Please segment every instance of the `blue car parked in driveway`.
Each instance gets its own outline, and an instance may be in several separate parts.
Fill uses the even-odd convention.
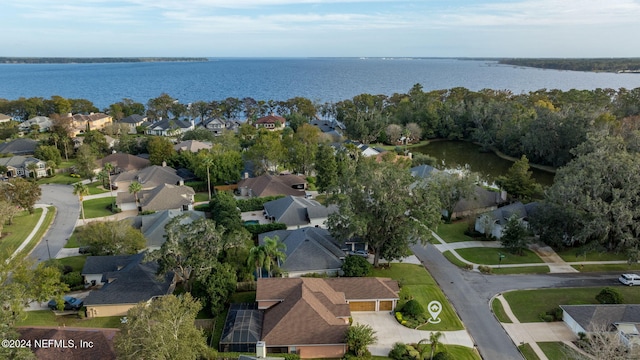
[[[79,299],[69,296],[65,296],[63,297],[64,301],[64,310],[79,310],[83,305],[83,300]],[[57,304],[56,300],[53,299],[48,302],[48,307],[52,310],[58,310]]]

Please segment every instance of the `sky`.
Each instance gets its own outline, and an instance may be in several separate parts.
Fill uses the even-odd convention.
[[[0,6],[0,56],[67,57],[120,57],[159,56],[232,57],[640,57],[638,38],[640,31],[640,0],[348,0],[4,0]]]

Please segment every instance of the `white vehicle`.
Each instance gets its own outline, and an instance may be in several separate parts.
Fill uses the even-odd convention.
[[[618,279],[622,284],[630,286],[636,285],[640,285],[640,275],[632,274],[622,274]]]

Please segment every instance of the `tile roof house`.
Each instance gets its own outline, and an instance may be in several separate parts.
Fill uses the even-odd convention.
[[[257,281],[256,301],[259,309],[264,311],[260,332],[260,340],[265,343],[267,353],[296,353],[302,358],[341,358],[346,352],[345,333],[349,326],[349,319],[352,311],[389,311],[394,308],[399,298],[399,287],[396,281],[386,278],[262,278]],[[233,338],[233,329],[246,329],[250,324],[239,323],[244,319],[234,318],[232,322],[228,317],[226,324],[233,324],[230,330],[226,325],[222,335]],[[226,343],[225,346],[232,347],[234,343]],[[254,316],[247,316],[246,319],[251,320]]]
[[[259,118],[254,122],[254,126],[259,129],[260,128],[264,128],[271,131],[284,129],[287,120],[283,117],[272,114],[264,117]]]
[[[129,210],[149,211],[178,210],[184,211],[193,210],[195,191],[189,186],[184,186],[173,185],[165,183],[154,187],[150,189],[141,190],[137,195],[139,204],[136,204],[135,195],[131,193],[122,191],[117,193],[116,200],[117,206],[124,211]]]
[[[113,339],[119,330],[102,328],[103,329],[59,327],[55,327],[17,327],[16,329],[20,335],[20,339],[31,341],[31,349],[35,356],[39,360],[57,360],[61,359],[70,360],[101,359],[99,360],[116,360],[116,355],[113,346]],[[49,339],[60,342],[67,345],[66,347],[62,346],[46,346],[38,347],[34,345],[36,341],[49,340]],[[91,346],[81,345],[90,343]],[[70,345],[73,340],[73,346]]]
[[[306,180],[299,176],[290,174],[286,175],[272,175],[267,173],[254,178],[245,178],[238,183],[238,189],[241,196],[259,197],[281,195],[305,196],[308,184]]]
[[[147,249],[152,250],[159,249],[166,240],[165,236],[166,234],[165,227],[168,222],[177,216],[186,215],[180,222],[182,224],[188,224],[194,221],[205,217],[205,213],[198,211],[165,210],[164,210],[155,213],[136,217],[134,220],[134,226],[140,229],[147,241]]]
[[[10,178],[15,177],[28,177],[32,176],[32,171],[28,169],[29,164],[34,163],[37,165],[37,170],[36,170],[38,178],[42,177],[47,176],[47,167],[45,162],[39,159],[33,157],[17,156],[11,156],[13,157],[0,158],[0,165],[6,166],[7,170],[6,174],[0,174],[1,176],[5,176]]]
[[[481,233],[489,234],[498,239],[500,239],[503,233],[504,227],[512,216],[516,216],[516,218],[525,224],[525,226],[529,215],[533,213],[537,207],[537,202],[533,202],[526,204],[520,202],[516,202],[496,209],[490,212],[484,213],[477,217],[475,223],[475,230]]]
[[[204,142],[196,140],[186,140],[174,145],[174,149],[178,152],[185,151],[189,151],[195,153],[199,152],[201,150],[208,150],[212,148],[212,143]]]
[[[563,321],[577,337],[581,333],[589,334],[594,332],[607,331],[612,331],[617,332],[623,342],[628,346],[636,346],[640,345],[640,304],[608,304],[604,305],[559,305],[563,312]]]
[[[337,206],[333,205],[327,207],[314,200],[291,196],[287,196],[283,198],[267,202],[264,205],[265,216],[272,221],[286,224],[288,229],[294,229],[302,227],[311,226],[325,227],[325,223],[330,213],[338,211]]]
[[[38,142],[34,140],[25,138],[20,138],[11,141],[0,144],[0,153],[5,154],[21,155],[34,154],[36,148],[38,144]]]
[[[31,126],[37,125],[40,132],[44,132],[49,131],[52,125],[52,122],[50,118],[45,116],[37,116],[30,119],[19,124],[20,131],[27,131],[31,130]]]
[[[176,169],[166,166],[152,165],[139,170],[132,170],[123,172],[114,177],[111,181],[114,183],[120,188],[126,189],[132,181],[137,181],[142,185],[143,189],[150,189],[163,184],[179,185],[183,185],[183,178],[177,175]]]
[[[117,257],[98,257],[88,256],[82,274],[95,274],[95,270],[102,269],[102,287],[97,290],[92,290],[84,300],[86,308],[87,317],[121,316],[126,315],[127,311],[138,303],[151,300],[156,297],[171,294],[175,287],[175,275],[171,272],[160,278],[156,274],[158,267],[157,262],[143,262],[145,253],[138,253],[127,258]],[[101,258],[95,260],[92,258]]]
[[[87,131],[87,128],[91,130],[97,130],[104,129],[105,127],[113,122],[113,118],[107,114],[101,113],[90,113],[89,115],[79,114],[71,115],[73,114],[67,114],[65,118],[71,120],[72,132],[71,137],[76,136]]]
[[[129,131],[127,131],[131,134],[136,134],[138,126],[142,126],[143,123],[147,121],[147,117],[142,115],[137,114],[133,114],[124,118],[119,121],[120,123],[127,124],[129,127]]]
[[[194,129],[194,123],[180,120],[164,119],[155,122],[146,128],[146,134],[150,135],[165,136],[175,136]]]
[[[298,277],[310,273],[336,275],[342,266],[345,257],[345,253],[338,244],[337,240],[332,237],[326,229],[311,227],[307,227],[295,230],[278,230],[260,234],[258,237],[259,244],[263,244],[265,237],[272,238],[276,236],[286,247],[285,253],[286,257],[280,268],[285,272],[287,277]]]
[[[110,163],[114,166],[113,174],[118,174],[126,171],[139,170],[143,169],[150,166],[150,160],[142,158],[137,156],[124,153],[113,153],[103,158],[96,161],[98,168],[102,169],[106,163]]]

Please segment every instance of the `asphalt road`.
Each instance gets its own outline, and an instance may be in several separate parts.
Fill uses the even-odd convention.
[[[429,244],[425,247],[417,245],[412,248],[415,254],[430,272],[458,313],[465,326],[474,340],[481,355],[485,359],[500,360],[523,359],[515,345],[491,312],[489,301],[495,295],[509,290],[563,287],[608,286],[619,286],[617,279],[618,273],[594,273],[584,274],[578,273],[564,274],[522,275],[486,275],[476,272],[465,271],[452,264],[432,245]]]
[[[38,204],[52,205],[56,207],[56,214],[49,230],[41,241],[37,245],[29,256],[38,262],[49,260],[49,253],[52,258],[63,248],[67,240],[73,232],[76,222],[79,217],[79,200],[73,193],[72,187],[68,185],[50,184],[40,185],[42,194]]]

